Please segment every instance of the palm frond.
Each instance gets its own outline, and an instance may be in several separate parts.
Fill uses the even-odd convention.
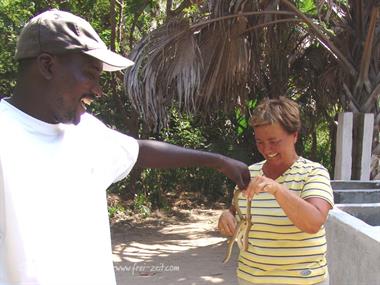
[[[166,125],[170,107],[176,104],[184,111],[210,113],[218,109],[230,110],[248,99],[263,95],[270,96],[277,96],[295,92],[296,88],[300,87],[302,92],[313,92],[317,96],[318,91],[324,99],[334,95],[334,100],[351,101],[350,94],[356,100],[349,105],[356,107],[364,103],[376,101],[378,97],[374,89],[379,84],[380,28],[372,22],[372,36],[367,38],[366,53],[362,52],[371,9],[376,7],[378,0],[364,4],[356,0],[349,1],[351,6],[328,0],[318,0],[317,10],[322,14],[311,19],[303,13],[289,0],[269,0],[257,1],[235,0],[208,0],[209,11],[196,19],[203,19],[191,25],[188,20],[179,17],[168,19],[164,25],[153,31],[134,48],[131,58],[137,63],[125,74],[125,84],[126,92],[132,104],[146,121],[152,126],[158,129]],[[320,68],[309,66],[307,60],[315,61],[304,52],[312,45],[317,45],[316,39],[326,48],[327,53],[319,51],[319,55],[326,56],[327,60],[320,60],[326,65]],[[298,85],[292,87],[292,80],[296,73],[293,64],[304,65],[304,68],[315,69],[312,73],[313,79],[306,74],[299,73],[302,79],[310,79],[309,86],[302,89],[302,83],[298,80],[294,80]],[[357,98],[354,88],[355,84],[360,84],[358,77],[362,79],[366,92],[363,98]],[[352,11],[361,4],[361,11]],[[333,76],[334,81],[327,76]]]
[[[242,17],[227,26],[220,24],[213,24],[202,30],[199,35],[199,45],[204,65],[203,75],[197,102],[199,107],[215,106],[222,106],[226,111],[236,105],[236,101],[239,96],[246,97],[247,91],[245,84],[248,80],[248,73],[250,58],[248,41],[244,38],[240,37],[240,33],[246,28],[246,19]]]
[[[198,47],[194,39],[193,33],[190,29],[187,21],[174,21],[157,29],[144,38],[134,50],[130,57],[136,63],[125,75],[125,84],[126,92],[132,104],[147,122],[149,125],[159,128],[166,124],[167,116],[167,111],[175,101],[183,102],[186,110],[190,111],[195,108],[194,99],[194,95],[198,89],[200,84],[200,70],[202,63]]]

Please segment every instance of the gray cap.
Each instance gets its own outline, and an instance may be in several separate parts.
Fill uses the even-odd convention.
[[[109,50],[96,32],[88,22],[83,19],[68,12],[61,11],[53,9],[42,13],[31,19],[24,27],[18,39],[15,56],[16,60],[35,57],[44,52],[55,54],[62,54],[71,51],[80,51],[103,62],[103,70],[108,71],[112,71],[121,70],[134,64],[131,60]]]

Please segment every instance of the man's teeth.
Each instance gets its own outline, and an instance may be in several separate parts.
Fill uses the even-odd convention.
[[[84,103],[84,104],[89,106],[92,102],[92,99],[86,97],[81,99],[82,103]]]

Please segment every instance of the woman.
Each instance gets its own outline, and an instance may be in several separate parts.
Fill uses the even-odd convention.
[[[244,196],[240,195],[236,204],[244,215],[246,211],[247,199],[252,198],[251,207],[252,226],[249,232],[248,247],[247,251],[241,250],[238,265],[237,274],[240,285],[265,284],[328,284],[328,273],[326,259],[326,242],[324,224],[327,218],[329,210],[333,207],[333,196],[328,171],[321,165],[311,161],[297,155],[295,147],[301,123],[298,105],[292,100],[281,97],[277,99],[267,99],[257,106],[250,121],[254,131],[257,148],[265,160],[250,166],[251,181]],[[236,211],[233,207],[229,210],[224,211],[220,217],[218,226],[221,233],[227,236],[232,236],[236,226]]]

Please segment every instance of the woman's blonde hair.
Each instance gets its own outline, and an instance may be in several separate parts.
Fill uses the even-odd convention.
[[[290,133],[298,132],[301,127],[300,113],[298,104],[294,101],[282,96],[274,99],[267,98],[260,102],[258,106],[254,110],[250,120],[250,125],[254,128],[260,126],[278,123],[282,126],[284,130]]]

